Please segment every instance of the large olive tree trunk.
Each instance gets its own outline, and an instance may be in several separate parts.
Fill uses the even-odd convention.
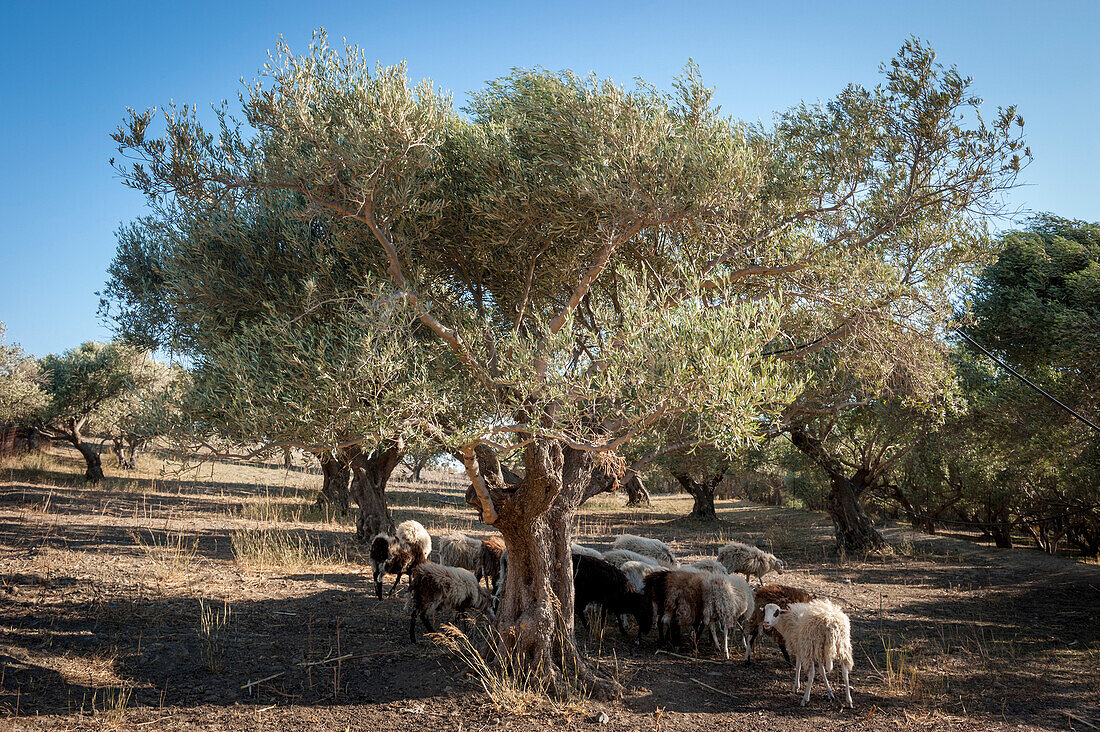
[[[636,472],[628,471],[627,474],[621,482],[621,486],[628,496],[627,507],[646,507],[651,506],[651,498],[640,477]]]
[[[690,517],[699,520],[716,522],[718,519],[715,508],[715,496],[716,488],[725,475],[727,465],[723,465],[711,475],[705,477],[700,482],[687,472],[672,472],[673,476],[687,493],[693,497],[694,503]]]
[[[651,498],[638,473],[628,468],[622,476],[617,477],[600,468],[595,468],[588,486],[583,491],[580,503],[582,504],[590,498],[601,493],[612,493],[621,488],[627,494],[627,507],[642,507],[651,505]]]
[[[523,667],[545,677],[555,693],[566,694],[573,679],[589,685],[598,697],[618,692],[615,683],[595,677],[579,653],[574,633],[574,600],[570,546],[573,517],[591,480],[595,461],[591,453],[570,449],[553,440],[537,440],[524,450],[525,474],[515,483],[507,483],[494,452],[483,446],[463,458],[474,482],[467,494],[467,501],[501,532],[508,548],[508,565],[501,602],[496,612],[495,624],[501,639],[497,652],[515,658]],[[491,505],[478,492],[477,480],[481,479]]]
[[[328,506],[334,507],[342,515],[346,515],[349,508],[350,485],[352,472],[349,459],[340,453],[329,451],[320,454],[318,458],[320,462],[323,478],[323,484],[317,496],[316,504],[319,509]]]
[[[386,504],[385,495],[386,485],[390,476],[400,461],[404,444],[399,440],[386,440],[369,453],[356,449],[349,455],[352,474],[350,492],[359,507],[356,525],[357,540],[362,543],[369,542],[373,536],[383,531],[390,532],[394,527],[393,519]]]
[[[870,478],[866,470],[858,470],[851,476],[846,475],[843,465],[827,451],[821,441],[807,432],[803,427],[795,426],[790,429],[791,440],[795,446],[814,461],[826,474],[830,482],[830,491],[825,501],[826,507],[834,526],[837,549],[852,553],[863,553],[885,546],[885,541],[861,506],[860,498],[871,485]]]
[[[93,485],[97,484],[105,477],[102,469],[100,456],[95,446],[84,441],[78,431],[70,440],[85,460],[87,468],[85,474],[86,480]]]

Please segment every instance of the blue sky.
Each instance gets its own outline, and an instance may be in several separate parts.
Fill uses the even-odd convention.
[[[122,187],[107,162],[115,151],[110,137],[128,105],[139,109],[172,101],[206,105],[224,98],[235,99],[241,77],[252,78],[279,35],[304,50],[314,27],[325,26],[331,39],[347,38],[385,64],[407,59],[412,77],[429,77],[462,100],[464,93],[516,66],[593,71],[626,83],[638,76],[664,87],[690,57],[696,59],[726,112],[742,119],[768,121],[773,113],[803,100],[827,99],[849,82],[876,84],[878,68],[911,33],[931,42],[945,63],[958,65],[989,105],[1018,104],[1035,157],[1009,201],[1017,207],[1100,221],[1100,53],[1100,2],[820,2],[578,3],[342,2],[147,2],[4,3],[0,11],[4,76],[0,112],[0,319],[8,325],[8,337],[38,356],[111,334],[96,316],[99,290],[114,252],[116,227],[141,213],[142,197]]]

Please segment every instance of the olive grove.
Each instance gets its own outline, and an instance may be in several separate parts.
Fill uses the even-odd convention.
[[[379,463],[372,485],[396,465],[406,439],[430,439],[461,461],[470,480],[467,501],[508,542],[509,570],[496,621],[501,651],[519,656],[560,688],[578,677],[608,692],[613,684],[594,678],[575,646],[569,545],[573,515],[598,470],[612,476],[624,468],[619,449],[685,422],[699,441],[733,450],[801,415],[847,402],[841,395],[805,397],[822,351],[860,378],[864,392],[891,384],[899,365],[938,356],[920,345],[950,316],[949,295],[991,251],[983,220],[1026,157],[1012,107],[983,118],[966,78],[936,63],[931,49],[908,41],[875,88],[850,86],[826,104],[795,106],[766,128],[723,116],[691,64],[668,91],[563,72],[517,70],[473,93],[461,114],[428,80],[410,86],[403,66],[374,68],[357,47],[331,48],[322,33],[304,56],[282,47],[242,93],[239,113],[218,107],[212,130],[188,107],[132,112],[116,134],[125,181],[147,195],[149,214],[123,231],[106,296],[124,334],[176,343],[196,364],[188,408],[196,423],[191,436],[322,450],[351,450]],[[504,456],[517,454],[522,470],[503,467]]]

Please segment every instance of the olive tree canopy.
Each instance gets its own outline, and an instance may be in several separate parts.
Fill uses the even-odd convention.
[[[332,447],[344,436],[368,441],[413,433],[430,435],[462,460],[471,481],[467,501],[506,537],[511,565],[496,622],[506,648],[548,671],[582,664],[573,644],[569,535],[573,512],[597,464],[614,463],[615,449],[682,416],[700,417],[700,437],[719,445],[737,444],[777,419],[801,390],[797,361],[827,345],[869,372],[908,358],[889,346],[901,334],[932,332],[947,311],[948,291],[988,244],[981,216],[1016,173],[1022,148],[1012,108],[983,120],[966,81],[916,41],[907,43],[874,90],[851,86],[827,104],[796,107],[767,128],[722,116],[693,65],[667,91],[562,72],[517,70],[479,90],[461,115],[429,81],[410,86],[403,66],[373,68],[358,48],[332,49],[321,34],[304,57],[281,47],[241,96],[240,118],[220,107],[217,129],[208,132],[190,108],[168,109],[155,136],[153,111],[133,112],[116,134],[126,181],[147,194],[151,213],[125,236],[111,286],[124,326],[169,318],[168,335],[189,341],[210,391],[252,413],[222,421],[260,420],[248,429],[277,443]],[[520,450],[522,473],[502,470],[499,457]],[[125,257],[127,248],[153,267],[135,274]]]
[[[6,330],[4,323],[0,322],[0,426],[31,421],[40,413],[46,402],[46,397],[42,387],[42,381],[35,361],[24,353],[18,343],[4,343],[4,337]]]

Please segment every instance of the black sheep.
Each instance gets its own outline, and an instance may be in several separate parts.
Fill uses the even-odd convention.
[[[615,615],[621,632],[626,635],[621,615],[631,614],[637,622],[639,630],[639,640],[651,630],[653,617],[651,604],[642,593],[637,592],[622,571],[604,560],[582,555],[572,555],[575,593],[574,609],[584,628],[588,630],[588,623],[584,613],[587,606],[594,603],[599,605],[605,618],[609,612]]]

